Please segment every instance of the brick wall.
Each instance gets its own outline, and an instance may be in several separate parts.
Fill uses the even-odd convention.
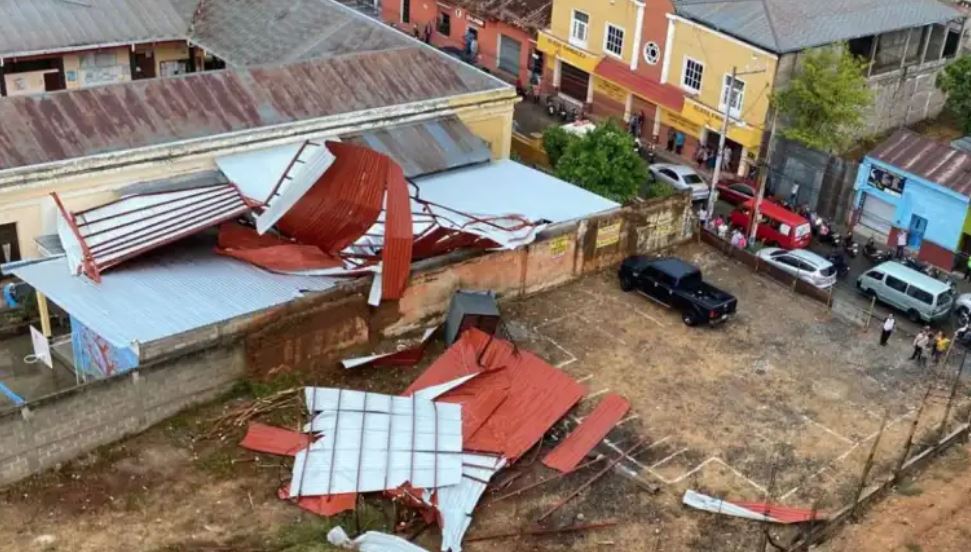
[[[0,414],[0,486],[8,484],[76,457],[95,448],[141,431],[189,406],[213,399],[226,390],[243,375],[245,366],[242,346],[219,347],[142,367],[139,371],[95,382],[31,403],[26,407]]]
[[[321,372],[336,369],[336,362],[352,349],[363,350],[385,337],[395,336],[441,321],[456,288],[493,289],[501,298],[528,295],[614,265],[629,254],[657,252],[691,237],[690,199],[684,194],[619,209],[585,220],[557,225],[544,231],[531,246],[517,250],[485,253],[462,252],[417,264],[402,300],[375,308],[365,304],[370,282],[367,278],[251,316],[236,319],[169,339],[157,359],[146,363],[135,372],[91,383],[29,403],[26,408],[0,413],[0,487],[73,458],[95,448],[143,430],[189,406],[215,398],[243,376],[262,378],[293,370]]]

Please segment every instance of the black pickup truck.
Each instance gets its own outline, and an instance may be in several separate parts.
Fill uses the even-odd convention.
[[[700,270],[696,267],[682,260],[672,257],[652,259],[642,256],[633,256],[624,260],[619,270],[620,288],[625,291],[637,290],[663,305],[679,310],[686,325],[711,324],[724,321],[736,312],[737,300],[734,296],[704,282]]]

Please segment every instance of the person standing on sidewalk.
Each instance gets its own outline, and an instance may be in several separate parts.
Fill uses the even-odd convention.
[[[919,365],[923,363],[923,354],[924,350],[928,345],[929,339],[930,341],[929,328],[925,328],[918,333],[913,342],[913,352],[909,360],[915,360]]]
[[[891,313],[889,313],[883,324],[880,339],[880,346],[886,346],[889,338],[894,330],[895,326],[895,322],[894,315]]]
[[[896,257],[899,259],[903,259],[905,254],[905,250],[907,242],[907,236],[906,231],[901,230],[896,237]]]
[[[971,255],[968,255],[965,266],[964,277],[963,279],[966,281],[971,281]]]

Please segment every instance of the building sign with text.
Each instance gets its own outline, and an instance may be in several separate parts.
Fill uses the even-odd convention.
[[[871,165],[867,181],[868,185],[887,193],[899,197],[901,196],[906,182],[906,178],[885,169]]]

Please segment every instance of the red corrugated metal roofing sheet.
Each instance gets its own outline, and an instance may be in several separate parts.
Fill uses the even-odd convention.
[[[311,435],[299,433],[281,428],[259,423],[251,423],[243,440],[238,444],[244,448],[259,452],[284,456],[294,456],[298,451],[307,447],[313,440]]]
[[[304,244],[314,245],[334,257],[365,233],[376,221],[381,211],[388,174],[390,159],[375,151],[359,146],[335,142],[326,142],[327,147],[337,157],[317,183],[277,222],[277,227],[283,233]]]
[[[553,367],[532,353],[517,348],[509,342],[471,327],[405,391],[407,395],[424,388],[443,383],[468,374],[486,372],[444,395],[437,400],[465,403],[467,397],[508,386],[508,395],[474,434],[464,437],[463,449],[497,453],[513,461],[538,442],[554,423],[579,401],[584,392],[583,387],[563,372]]]
[[[382,252],[382,298],[387,299],[397,299],[403,295],[409,277],[412,258],[413,242],[413,228],[409,190],[401,166],[382,155],[385,159],[386,185],[384,239]]]
[[[595,69],[595,74],[625,88],[635,94],[669,109],[680,112],[684,103],[684,96],[682,91],[676,87],[658,82],[644,76],[631,72],[628,65],[605,57],[598,64]]]
[[[828,514],[822,513],[811,509],[790,507],[777,504],[758,502],[728,501],[733,504],[771,518],[782,524],[799,523],[817,520],[824,520],[828,518]]]
[[[314,269],[342,267],[341,259],[327,255],[316,246],[294,243],[270,234],[260,235],[252,228],[235,223],[224,223],[219,228],[217,253],[242,260],[271,271],[287,272]]]
[[[598,405],[560,444],[542,459],[544,465],[558,470],[564,473],[568,473],[574,470],[588,453],[602,440],[624,415],[629,410],[630,404],[624,397],[616,394],[608,394]]]
[[[355,510],[357,499],[357,493],[343,493],[334,495],[318,496],[302,496],[298,498],[296,502],[297,506],[306,510],[322,516],[332,516],[345,511]],[[279,488],[277,494],[281,500],[289,501],[289,482]]]

